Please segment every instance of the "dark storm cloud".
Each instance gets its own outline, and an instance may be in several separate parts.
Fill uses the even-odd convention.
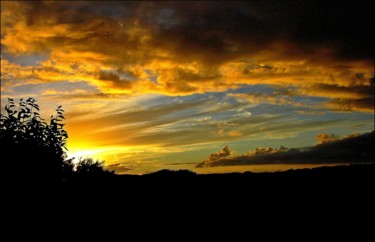
[[[209,164],[214,163],[220,160],[224,159],[229,156],[230,156],[232,152],[229,150],[228,146],[225,146],[222,150],[215,153],[210,154],[208,158],[204,161],[196,166],[199,167],[203,167],[205,166],[201,164]]]
[[[330,97],[331,99],[322,105],[330,109],[341,111],[358,111],[367,112],[371,113],[374,112],[374,85],[370,83],[366,83],[366,85],[361,85],[355,84],[355,82],[367,82],[370,80],[363,80],[357,79],[357,81],[353,81],[354,83],[352,86],[342,86],[334,84],[320,84],[314,85],[308,89],[300,90],[301,94],[322,97]]]
[[[328,135],[323,143],[320,144],[313,147],[303,148],[293,148],[289,149],[282,146],[280,149],[266,148],[257,148],[252,152],[248,152],[246,155],[219,159],[212,161],[208,159],[198,164],[197,167],[227,166],[240,165],[285,164],[313,164],[336,163],[349,163],[370,162],[374,162],[375,154],[373,148],[373,144],[375,140],[375,133],[373,130],[371,133],[367,133],[360,135],[357,134],[348,136],[340,140],[334,135]],[[320,138],[327,135],[319,135]]]
[[[375,104],[374,99],[374,97],[366,97],[368,98],[352,99],[338,98],[330,100],[324,104],[327,107],[333,110],[342,111],[349,111],[347,112],[354,111],[360,111],[364,112],[373,113],[374,111]]]
[[[373,1],[331,1],[327,2],[313,1],[261,1],[239,2],[115,2],[104,2],[27,2],[22,10],[26,17],[26,23],[30,26],[49,20],[53,24],[72,24],[76,27],[86,31],[88,26],[95,19],[105,27],[105,22],[114,24],[124,19],[124,24],[131,22],[150,27],[157,36],[153,41],[155,45],[162,45],[176,43],[173,47],[185,55],[200,55],[213,61],[234,57],[241,52],[255,51],[276,40],[284,40],[288,42],[296,42],[306,52],[312,51],[316,48],[333,48],[341,57],[356,58],[373,58],[373,39],[369,31],[375,26],[372,20],[374,5]],[[91,38],[98,34],[111,34],[111,31],[105,32],[92,33]],[[213,58],[212,53],[221,58]],[[69,36],[59,36],[63,38],[69,38]]]
[[[127,89],[131,88],[132,82],[128,80],[120,78],[121,77],[117,74],[110,71],[99,71],[99,75],[98,79],[102,81],[109,82],[111,87],[119,88],[123,89]]]
[[[252,52],[267,46],[270,42],[282,40],[289,42],[294,42],[305,52],[312,52],[317,48],[326,48],[333,49],[340,57],[353,58],[372,58],[373,38],[369,32],[374,26],[372,19],[374,2],[342,1],[332,1],[328,2],[310,1],[306,2],[298,1],[253,1],[249,2],[208,2],[202,3],[198,2],[190,3],[180,2],[161,5],[160,9],[171,8],[171,20],[170,24],[160,24],[160,38],[167,39],[172,37],[180,43],[178,50],[188,55],[192,49],[196,53],[202,53],[203,57],[207,53],[206,58],[210,58],[210,54],[214,53],[222,58],[231,58],[242,52]]]

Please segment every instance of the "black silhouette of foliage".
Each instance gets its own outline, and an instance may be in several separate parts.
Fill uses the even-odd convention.
[[[59,105],[56,110],[56,115],[52,115],[48,124],[40,115],[39,110],[39,106],[34,98],[29,97],[28,100],[20,99],[18,106],[15,103],[14,99],[10,98],[5,106],[5,113],[1,113],[0,120],[0,139],[1,147],[9,154],[6,155],[7,163],[13,172],[21,175],[25,178],[32,175],[33,180],[49,178],[52,179],[60,179],[62,170],[61,168],[66,156],[65,152],[68,135],[64,128],[63,120],[65,119],[63,115],[64,110]]]
[[[64,154],[63,148],[66,150],[66,141],[68,137],[67,133],[63,128],[64,124],[60,122],[64,119],[63,113],[64,111],[59,105],[56,110],[56,116],[51,115],[50,124],[47,124],[43,118],[42,119],[39,113],[39,106],[34,98],[29,98],[25,101],[20,99],[18,110],[17,109],[13,99],[8,98],[8,103],[5,107],[6,114],[1,114],[0,123],[0,138],[2,142],[19,144],[28,143],[37,143],[38,145],[47,149],[51,152],[62,157]]]
[[[104,169],[104,161],[94,160],[93,158],[89,157],[84,157],[86,158],[79,157],[79,159],[75,167],[76,171],[76,173],[80,176],[97,176],[110,175],[115,173],[112,171],[108,171]]]
[[[115,173],[104,170],[104,162],[95,161],[91,158],[80,158],[77,164],[73,163],[74,158],[67,159],[66,150],[68,135],[64,128],[64,119],[62,106],[56,107],[56,114],[51,116],[48,124],[40,115],[39,110],[39,106],[34,98],[29,97],[27,100],[21,99],[16,106],[14,99],[10,98],[5,106],[5,112],[0,115],[0,144],[2,149],[7,153],[4,157],[12,178],[30,182],[51,180],[57,182],[73,180],[79,177],[96,177],[106,175],[112,175]]]
[[[71,180],[75,175],[75,169],[74,158],[69,158],[71,159],[65,159],[62,163],[62,181],[65,182]]]

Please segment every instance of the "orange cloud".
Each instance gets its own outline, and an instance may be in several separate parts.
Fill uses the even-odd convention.
[[[1,81],[2,87],[13,86],[22,85],[30,83],[35,83],[39,81],[39,79],[34,74],[35,68],[28,66],[30,67],[24,67],[20,65],[13,63],[12,63],[6,59],[1,59]]]
[[[40,63],[36,67],[18,65],[2,58],[2,82],[11,81],[17,85],[28,83],[63,81],[75,82],[84,81],[96,87],[106,95],[157,93],[169,95],[188,95],[196,93],[219,92],[237,88],[243,85],[274,85],[295,88],[294,95],[307,95],[332,99],[324,107],[336,109],[336,103],[346,102],[346,110],[370,112],[369,93],[373,92],[373,62],[368,58],[342,58],[340,46],[325,46],[318,43],[305,44],[301,39],[276,38],[271,30],[278,31],[264,19],[264,26],[271,29],[265,33],[257,31],[258,27],[250,21],[248,25],[250,29],[237,29],[237,15],[230,15],[224,20],[213,11],[219,6],[212,4],[213,14],[223,27],[213,32],[207,25],[195,25],[176,4],[167,4],[171,11],[169,15],[160,10],[164,8],[153,4],[119,4],[118,11],[128,9],[119,15],[102,14],[92,10],[100,7],[100,3],[80,3],[81,12],[68,3],[51,3],[3,2],[1,13],[3,20],[1,24],[2,44],[6,53],[19,56],[27,54],[44,54],[49,56],[48,60]],[[278,97],[249,94],[245,99],[254,102],[266,102],[283,105],[292,104],[288,96]],[[188,9],[206,9],[201,7],[207,4],[184,6]],[[255,17],[249,12],[247,17],[251,20]],[[237,3],[232,6],[234,11],[239,7]],[[241,39],[238,35],[239,31],[244,34]],[[146,10],[149,15],[143,16]]]
[[[229,134],[228,135],[231,137],[242,137],[243,135],[244,134],[239,131],[231,131],[227,133]]]
[[[346,112],[355,111],[371,113],[375,113],[374,107],[375,103],[374,102],[374,97],[367,97],[369,98],[351,99],[343,99],[339,98],[333,99],[323,104],[323,107],[325,107],[332,110],[338,111],[342,111]]]
[[[316,138],[319,144],[323,144],[328,142],[332,142],[335,141],[340,140],[340,137],[338,135],[332,134],[320,134],[316,135]]]

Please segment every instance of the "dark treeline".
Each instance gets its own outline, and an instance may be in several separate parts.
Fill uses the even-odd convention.
[[[250,172],[222,174],[197,174],[187,170],[178,171],[162,170],[154,173],[142,175],[115,175],[106,179],[94,180],[81,179],[71,183],[65,183],[62,189],[63,195],[74,202],[77,198],[86,200],[89,196],[90,200],[101,201],[106,204],[110,201],[118,206],[107,208],[111,211],[121,210],[137,213],[130,208],[136,207],[151,214],[157,211],[169,211],[198,211],[216,213],[235,211],[237,215],[269,212],[277,210],[294,209],[300,208],[306,215],[306,211],[313,211],[317,206],[324,207],[329,211],[340,208],[347,210],[370,208],[375,201],[373,194],[373,184],[375,184],[375,164],[359,164],[353,165],[294,170],[270,173],[254,173]],[[257,210],[262,207],[267,210]]]

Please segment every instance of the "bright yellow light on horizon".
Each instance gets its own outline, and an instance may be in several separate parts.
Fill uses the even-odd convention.
[[[150,149],[150,147],[140,146],[91,146],[88,144],[82,143],[67,146],[69,147],[67,152],[68,158],[74,158],[74,162],[78,162],[78,157],[90,157],[96,160],[102,161],[104,160],[107,165],[113,164],[119,162],[118,156],[120,153],[122,158],[131,157]]]
[[[90,157],[94,159],[103,160],[104,160],[103,151],[103,149],[99,148],[86,148],[80,147],[78,148],[71,148],[67,151],[68,157],[68,159],[73,158],[74,158],[73,162],[78,162],[78,158],[81,157]]]

